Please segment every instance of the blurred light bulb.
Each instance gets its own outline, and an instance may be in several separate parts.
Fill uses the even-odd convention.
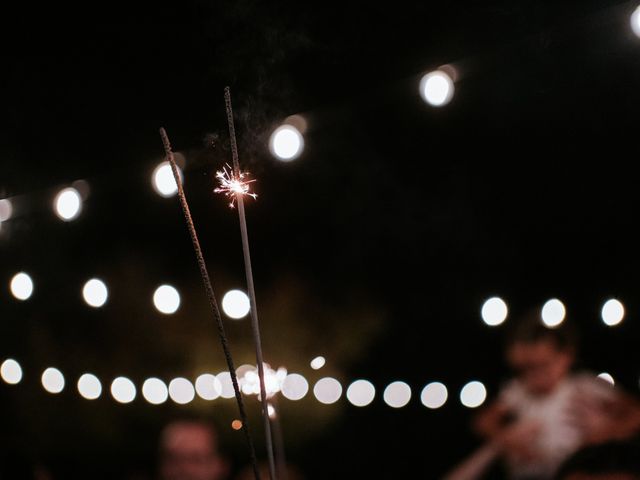
[[[87,373],[82,375],[79,379],[77,383],[77,387],[79,392],[82,397],[88,400],[93,400],[99,398],[102,392],[102,387],[101,383],[97,377],[92,374]]]
[[[436,409],[442,407],[446,403],[448,396],[448,392],[446,386],[439,382],[433,382],[426,385],[422,391],[421,396],[421,401],[423,405],[431,409]]]
[[[438,70],[429,73],[422,77],[420,84],[420,92],[423,99],[430,105],[438,107],[446,105],[452,99],[454,91],[454,85],[453,81],[449,75],[443,71]]]
[[[41,382],[45,390],[50,393],[56,394],[61,392],[64,388],[65,384],[65,380],[63,374],[56,368],[51,367],[46,369],[43,373],[41,377]]]
[[[54,200],[54,211],[59,218],[65,221],[70,221],[76,218],[80,214],[82,207],[82,200],[78,191],[74,188],[69,187],[62,190],[57,194]]]
[[[395,381],[388,385],[384,390],[383,397],[385,403],[394,408],[400,408],[405,406],[411,400],[411,389],[409,385],[401,381]]]
[[[222,390],[222,386],[220,382],[215,375],[211,374],[201,374],[196,380],[195,384],[195,388],[197,393],[202,399],[207,400],[213,400],[219,397]]]
[[[0,223],[8,220],[12,217],[13,207],[11,200],[7,199],[0,199]]]
[[[14,385],[20,382],[23,376],[22,369],[20,365],[16,360],[12,359],[6,359],[0,366],[0,377],[8,384]]]
[[[289,161],[298,157],[302,152],[304,145],[304,141],[300,132],[293,125],[283,125],[279,127],[272,133],[269,144],[270,150],[275,157],[283,161]]]
[[[324,357],[322,356],[316,356],[310,363],[310,365],[312,369],[317,370],[321,368],[325,365],[326,361]]]
[[[307,394],[309,387],[307,380],[300,374],[293,373],[287,375],[284,380],[282,387],[282,393],[285,398],[295,401],[302,399]]]
[[[233,398],[235,395],[235,393],[230,373],[227,371],[223,371],[216,375],[216,377],[220,383],[221,386],[220,397],[227,399]]]
[[[85,301],[89,306],[96,308],[102,307],[106,303],[108,296],[108,291],[105,283],[99,279],[94,278],[86,282],[83,288],[82,294]]]
[[[175,403],[183,405],[190,403],[194,399],[195,395],[195,391],[193,386],[191,382],[185,378],[179,377],[172,380],[169,384],[169,396]]]
[[[113,397],[117,402],[125,404],[131,402],[135,399],[136,395],[136,389],[134,383],[129,379],[125,377],[118,377],[114,379],[111,385],[111,393]]]
[[[640,37],[640,6],[638,6],[633,12],[630,18],[630,21],[631,27],[636,36]]]
[[[603,372],[599,374],[598,377],[599,378],[607,382],[613,386],[614,384],[615,386],[615,382],[613,378],[610,374],[606,372]]]
[[[609,299],[603,306],[601,312],[602,321],[609,326],[615,326],[621,323],[623,319],[625,314],[625,310],[623,304],[619,300],[615,299]]]
[[[500,297],[492,297],[485,301],[482,307],[481,314],[483,321],[490,326],[497,326],[503,323],[507,317],[508,311],[506,303]]]
[[[371,382],[361,379],[362,380],[357,380],[350,384],[347,390],[346,395],[349,402],[358,407],[363,407],[369,405],[373,400],[375,396],[375,388]]]
[[[33,292],[34,286],[33,282],[30,276],[24,272],[19,272],[18,274],[14,275],[10,282],[10,290],[12,294],[16,299],[24,301],[31,297]]]
[[[162,161],[154,170],[152,176],[152,185],[155,191],[161,196],[167,198],[173,196],[179,191],[174,177],[170,162],[166,161]],[[179,167],[177,167],[179,176],[181,183],[183,182],[182,173]]]
[[[543,323],[550,328],[554,328],[560,325],[564,321],[566,313],[565,307],[561,301],[557,299],[551,299],[544,304],[541,315]]]
[[[229,290],[224,296],[222,302],[222,307],[225,314],[233,319],[240,319],[246,316],[250,310],[250,301],[248,296],[241,290]]]
[[[177,290],[173,287],[169,285],[162,285],[155,290],[153,297],[153,303],[158,311],[165,314],[172,314],[176,312],[180,305],[180,296]]]
[[[319,380],[315,385],[313,391],[315,396],[318,401],[324,404],[331,404],[337,402],[342,393],[342,385],[334,378],[326,377]]]
[[[486,398],[487,394],[486,388],[481,382],[477,381],[471,381],[465,385],[462,389],[460,393],[460,397],[461,403],[465,406],[469,408],[476,408],[483,404]]]
[[[158,405],[163,403],[167,401],[168,397],[168,389],[165,383],[161,380],[157,378],[153,377],[145,380],[142,387],[142,394],[146,401],[154,405]]]

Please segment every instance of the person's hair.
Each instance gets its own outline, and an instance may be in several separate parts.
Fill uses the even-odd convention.
[[[615,441],[587,447],[579,451],[567,459],[559,470],[556,476],[556,480],[562,480],[573,474],[581,473],[592,474],[602,474],[615,473],[634,474],[634,477],[640,479],[640,445],[637,441]]]
[[[560,350],[576,349],[578,341],[576,332],[570,322],[566,321],[555,327],[551,328],[545,325],[542,320],[540,307],[530,310],[516,321],[512,323],[507,332],[506,341],[507,348],[519,343],[523,343],[528,344],[543,341],[550,341]]]

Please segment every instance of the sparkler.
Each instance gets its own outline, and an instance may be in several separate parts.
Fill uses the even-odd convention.
[[[268,414],[268,404],[265,383],[264,367],[256,300],[250,254],[247,227],[244,206],[244,195],[249,194],[248,185],[251,181],[244,180],[246,175],[240,171],[232,107],[231,102],[230,87],[225,87],[225,100],[233,163],[233,171],[231,175],[225,170],[218,172],[218,179],[224,182],[216,189],[228,196],[232,194],[237,202],[248,291],[250,302],[251,323],[256,355],[256,360],[260,384],[260,396],[265,434],[270,476],[272,480],[277,480],[270,420]]]
[[[236,175],[231,169],[231,168],[228,164],[220,171],[216,172],[216,177],[220,181],[220,186],[213,191],[216,193],[222,193],[228,197],[231,198],[230,207],[234,209],[235,205],[236,197],[243,195],[248,195],[255,199],[256,199],[258,195],[249,191],[250,187],[249,184],[255,182],[255,179],[244,179],[249,175],[245,172],[240,172]]]
[[[249,429],[247,416],[237,378],[236,371],[229,347],[227,338],[217,302],[204,258],[190,211],[182,185],[180,177],[168,137],[164,128],[159,128],[167,159],[170,163],[175,181],[178,189],[178,195],[192,242],[212,313],[216,323],[224,354],[232,382],[244,433],[249,449],[250,457],[256,480],[260,480],[260,475],[257,463],[253,441]]]

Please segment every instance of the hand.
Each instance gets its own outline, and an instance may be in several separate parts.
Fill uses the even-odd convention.
[[[609,408],[602,402],[590,399],[586,396],[581,396],[577,395],[572,398],[570,415],[575,423],[582,433],[584,443],[589,444],[600,443],[616,437],[618,425]]]
[[[537,456],[534,446],[536,440],[539,434],[541,426],[539,422],[533,421],[519,421],[514,424],[504,428],[498,436],[497,440],[502,449],[507,456],[517,461],[529,461],[534,460]]]

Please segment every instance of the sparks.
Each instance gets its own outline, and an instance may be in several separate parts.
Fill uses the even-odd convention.
[[[248,174],[244,172],[240,172],[238,176],[234,174],[230,166],[226,165],[222,170],[216,172],[216,176],[220,183],[220,186],[213,191],[216,193],[222,193],[228,197],[231,198],[230,207],[234,209],[236,199],[238,195],[248,195],[255,199],[257,198],[257,194],[249,192],[250,186],[249,184],[255,182],[255,179],[246,179]]]

